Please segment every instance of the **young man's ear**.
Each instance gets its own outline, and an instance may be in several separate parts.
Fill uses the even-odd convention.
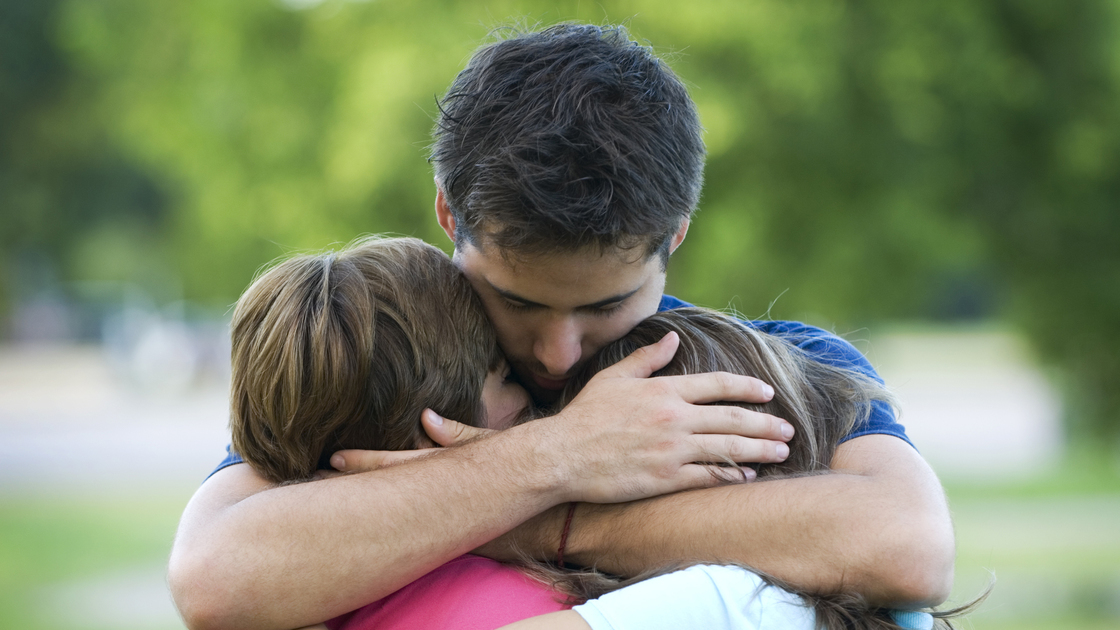
[[[437,221],[452,242],[455,243],[456,239],[455,233],[456,225],[455,219],[447,203],[445,194],[439,182],[436,182],[437,192],[435,203],[435,209]]]
[[[686,237],[690,222],[689,217],[682,220],[679,228],[672,238],[669,247],[669,253],[671,254],[679,247]]]

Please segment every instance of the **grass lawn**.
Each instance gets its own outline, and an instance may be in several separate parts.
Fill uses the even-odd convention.
[[[1113,463],[1086,455],[1073,460],[1080,462],[1049,478],[997,486],[952,485],[947,488],[957,533],[958,553],[953,601],[961,603],[982,590],[994,574],[995,584],[990,598],[960,626],[980,630],[1120,629],[1120,474]]]
[[[957,586],[952,599],[960,603],[981,590],[994,572],[997,582],[989,600],[958,627],[979,630],[1109,630],[1120,627],[1120,477],[1113,468],[1084,466],[1054,479],[994,487],[950,485],[948,491],[958,534]],[[51,630],[143,628],[147,630],[182,629],[167,602],[161,579],[176,523],[190,492],[178,490],[161,497],[69,498],[54,496],[0,498],[0,627]]]
[[[143,628],[153,630],[183,628],[166,599],[162,577],[178,518],[190,494],[158,497],[69,498],[54,496],[0,498],[0,627],[57,630],[88,628]]]

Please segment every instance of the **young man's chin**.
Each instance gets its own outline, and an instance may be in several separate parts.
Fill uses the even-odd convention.
[[[530,394],[536,407],[549,407],[559,399],[569,379],[558,380],[541,377],[531,372],[514,366],[514,372],[517,376],[517,380],[523,385]]]

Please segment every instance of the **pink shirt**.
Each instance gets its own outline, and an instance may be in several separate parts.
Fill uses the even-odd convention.
[[[525,618],[571,608],[556,600],[563,597],[543,584],[528,577],[518,570],[486,558],[468,554],[456,558],[390,595],[355,611],[328,621],[326,625],[332,630],[410,630],[419,629],[492,630]]]

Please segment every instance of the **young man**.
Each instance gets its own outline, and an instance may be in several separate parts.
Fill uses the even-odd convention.
[[[469,549],[501,559],[519,548],[544,558],[555,557],[569,502],[581,502],[567,540],[566,560],[624,574],[686,561],[743,562],[809,590],[850,590],[895,606],[935,604],[947,595],[952,573],[953,537],[940,485],[885,407],[838,448],[831,475],[719,487],[704,461],[781,461],[792,430],[780,419],[710,402],[767,400],[768,386],[753,379],[716,374],[648,379],[672,355],[677,340],[671,336],[594,378],[575,401],[558,414],[468,443],[383,467],[384,454],[344,452],[332,460],[337,468],[364,472],[308,484],[273,488],[250,468],[231,459],[204,483],[185,511],[171,557],[169,581],[190,628],[289,628],[321,621],[388,594]],[[434,150],[437,220],[457,246],[454,259],[479,293],[518,378],[540,402],[550,402],[584,360],[653,312],[681,304],[663,294],[667,258],[684,240],[701,185],[704,152],[695,108],[678,78],[621,29],[565,25],[495,43],[478,51],[444,97]],[[817,329],[783,321],[758,325],[791,338],[821,359],[872,368],[850,345]],[[439,443],[454,442],[462,427],[428,413],[424,425]]]

